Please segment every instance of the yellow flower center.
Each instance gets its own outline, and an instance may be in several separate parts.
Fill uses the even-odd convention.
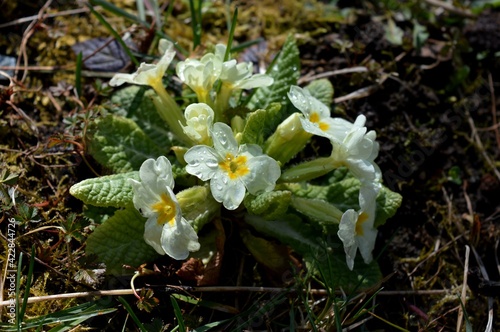
[[[309,119],[311,122],[317,124],[319,128],[323,131],[327,131],[329,127],[328,123],[320,122],[320,118],[318,113],[314,112],[310,114]]]
[[[163,225],[168,222],[173,226],[175,222],[176,212],[176,206],[174,202],[167,193],[162,193],[160,197],[160,201],[156,202],[151,206],[152,210],[158,213],[158,217],[157,221],[159,225]]]
[[[249,172],[247,164],[246,165],[247,160],[247,156],[239,156],[235,158],[231,153],[227,153],[224,161],[219,162],[219,167],[223,170],[228,173],[229,178],[233,180],[239,177],[243,176]]]
[[[369,216],[364,212],[362,212],[359,216],[357,221],[356,224],[355,229],[356,235],[358,235],[363,236],[364,232],[363,229],[362,224],[367,221]]]

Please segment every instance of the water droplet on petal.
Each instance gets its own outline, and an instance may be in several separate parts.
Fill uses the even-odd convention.
[[[223,187],[221,184],[217,183],[216,185],[216,189],[220,191],[222,191]]]
[[[218,163],[210,160],[206,162],[206,165],[211,168],[219,166],[218,165]]]
[[[228,179],[224,177],[222,180],[224,184],[227,184],[228,183]]]

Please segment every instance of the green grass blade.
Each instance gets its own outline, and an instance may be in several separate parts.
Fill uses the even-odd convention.
[[[33,245],[31,251],[30,263],[27,277],[26,282],[25,293],[24,291],[23,301],[20,312],[19,313],[21,323],[23,321],[26,310],[27,305],[30,292],[30,289],[33,275],[34,265],[35,259],[34,261],[35,253],[35,248]]]
[[[140,321],[135,313],[129,304],[124,298],[120,296],[118,298],[136,324],[142,332],[148,332],[147,330]]]
[[[236,7],[234,11],[232,22],[230,27],[228,41],[226,51],[224,57],[224,61],[227,61],[229,58],[230,53],[234,36],[235,29],[237,21],[238,12],[238,8]]]
[[[174,311],[174,313],[177,319],[180,332],[181,331],[186,331],[186,330],[182,314],[181,310],[176,300],[173,296],[170,296],[171,301]]]
[[[86,320],[93,317],[110,313],[116,311],[116,308],[111,308],[98,302],[89,302],[82,304],[47,315],[25,320],[22,325],[22,330],[37,329],[41,331],[43,326],[57,324],[61,328],[65,326],[66,330],[77,325]],[[0,323],[0,331],[10,332],[19,331],[17,324]],[[63,331],[61,330],[53,330],[56,331]]]
[[[16,321],[16,325],[17,331],[21,331],[22,329],[22,319],[20,316],[19,308],[20,300],[19,302],[20,296],[20,290],[21,272],[23,253],[21,252],[19,256],[18,267],[17,265],[16,286],[16,305],[15,309]]]
[[[125,18],[131,21],[139,24],[148,29],[151,29],[151,24],[128,12],[120,8],[115,5],[104,0],[91,0],[90,3],[94,6],[100,6],[104,9],[114,14]],[[155,34],[159,37],[175,42],[171,38],[159,30],[155,30]],[[188,51],[176,43],[174,43],[175,48],[180,51],[184,55],[189,55]],[[167,12],[171,13],[173,9],[173,1],[171,7],[169,4],[170,9]]]
[[[259,44],[260,42],[264,41],[264,38],[259,37],[259,38],[253,40],[247,41],[240,43],[239,44],[232,47],[231,48],[231,52],[240,52],[245,49],[253,45]]]
[[[473,332],[472,325],[469,318],[464,304],[461,299],[461,297],[458,293],[457,296],[457,297],[460,302],[462,309],[465,321],[465,326],[466,332]]]
[[[144,5],[144,0],[136,0],[136,5],[138,13],[139,19],[140,20],[145,22],[146,20]]]
[[[106,20],[101,14],[97,12],[91,4],[87,4],[91,12],[99,21],[114,37],[117,41],[123,48],[125,52],[130,58],[133,63],[137,66],[139,66],[139,62],[138,61],[132,53],[128,46],[126,44],[121,37]]]
[[[104,0],[90,0],[90,4],[94,6],[100,6],[106,10],[114,14],[125,18],[129,20],[140,24],[148,28],[150,28],[150,24],[144,20],[140,18],[135,16],[111,3]]]
[[[193,49],[195,49],[201,42],[201,35],[202,31],[201,26],[201,12],[202,0],[198,1],[198,8],[195,7],[194,0],[189,0],[190,9],[191,13],[191,19],[193,34]]]

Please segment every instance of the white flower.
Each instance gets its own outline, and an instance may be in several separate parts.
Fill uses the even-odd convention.
[[[376,141],[376,134],[373,130],[368,132],[365,126],[366,118],[364,115],[359,115],[353,124],[348,121],[340,118],[335,118],[331,133],[329,137],[333,147],[331,157],[339,165],[347,166],[352,173],[362,182],[373,183],[379,183],[381,178],[381,171],[374,161],[378,154],[379,150],[379,145]]]
[[[182,61],[177,64],[176,69],[177,76],[196,93],[199,101],[200,102],[209,103],[209,94],[212,89],[215,82],[219,77],[221,72],[222,64],[223,52],[220,47],[216,47],[216,53],[209,53],[203,56],[200,60],[194,59],[187,59],[186,61]]]
[[[291,86],[288,96],[293,105],[299,110],[301,111],[304,117],[301,118],[303,129],[311,134],[329,138],[333,129],[335,126],[335,120],[330,117],[330,109],[320,101],[312,96],[308,91],[297,86]]]
[[[125,83],[128,83],[142,85],[148,85],[156,89],[160,85],[162,85],[162,79],[169,65],[176,54],[173,43],[165,39],[160,39],[158,49],[163,55],[157,64],[150,64],[142,63],[136,72],[132,74],[125,74],[121,73],[114,75],[109,84],[112,86],[119,86]]]
[[[360,211],[356,211],[352,209],[347,210],[342,216],[339,226],[338,235],[343,243],[346,256],[346,263],[351,271],[354,266],[354,261],[358,248],[365,263],[368,264],[373,260],[372,253],[376,241],[377,231],[374,227],[377,191],[365,191],[360,201]]]
[[[274,190],[275,184],[281,173],[278,163],[270,157],[263,154],[261,148],[254,144],[248,144],[238,145],[230,127],[223,123],[215,123],[212,132],[214,148],[202,145],[193,146],[184,156],[185,160],[188,164],[186,168],[187,172],[205,181],[210,180],[210,186],[212,194],[216,201],[222,202],[225,208],[232,210],[238,208],[244,198],[246,190],[252,194]]]
[[[220,79],[225,87],[231,90],[242,89],[250,89],[258,87],[263,87],[271,85],[273,82],[273,78],[267,75],[263,74],[257,74],[253,75],[253,67],[252,63],[237,63],[237,61],[233,59],[223,63]]]
[[[187,126],[183,126],[184,133],[195,143],[200,144],[211,145],[212,143],[209,130],[211,129],[214,119],[214,112],[211,107],[206,104],[202,103],[196,103],[190,105],[186,108],[185,113],[186,122]]]
[[[177,260],[182,260],[187,258],[190,251],[195,251],[199,250],[200,246],[197,235],[192,226],[183,218],[180,206],[172,190],[174,186],[174,182],[171,165],[166,157],[162,156],[156,160],[152,159],[147,159],[140,167],[139,175],[141,181],[129,180],[133,188],[134,193],[133,200],[135,208],[139,210],[144,217],[148,218],[145,225],[145,231],[144,236],[145,242],[152,246],[159,254],[166,254]]]

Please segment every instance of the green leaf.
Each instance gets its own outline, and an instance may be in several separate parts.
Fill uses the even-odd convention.
[[[260,109],[250,114],[247,119],[246,124],[242,133],[240,144],[256,144],[263,146],[266,138],[273,133],[281,118],[279,114],[282,107],[280,103],[272,103],[265,109]]]
[[[274,83],[267,87],[258,88],[247,103],[247,107],[251,109],[264,109],[273,102],[279,102],[286,105],[287,93],[291,85],[296,85],[297,81],[300,76],[300,60],[298,48],[293,37],[290,35],[287,39],[280,53],[274,62],[269,68],[267,74],[274,79]]]
[[[429,32],[428,32],[426,27],[422,25],[419,24],[417,20],[413,20],[413,26],[414,24],[413,31],[413,46],[419,51],[429,37]]]
[[[274,237],[283,243],[288,245],[301,255],[308,264],[313,273],[320,273],[325,278],[324,282],[333,289],[340,287],[349,292],[359,286],[366,288],[376,284],[381,278],[381,274],[376,263],[372,263],[366,266],[362,260],[356,259],[353,271],[349,270],[346,263],[344,250],[338,238],[334,235],[325,235],[318,231],[310,225],[304,222],[294,215],[288,215],[281,219],[270,221],[265,220],[256,216],[248,215],[244,220],[262,234]]]
[[[396,25],[394,21],[390,18],[389,18],[387,23],[384,28],[385,28],[385,36],[386,40],[395,45],[402,45],[403,41],[404,31]]]
[[[329,107],[333,102],[334,89],[332,83],[327,79],[321,79],[313,81],[304,88],[309,91],[311,95],[320,101],[324,104]]]
[[[93,123],[88,130],[91,135],[89,147],[90,154],[102,165],[108,167],[116,173],[121,173],[133,171],[139,169],[143,161],[149,158],[155,158],[166,153],[168,151],[157,146],[142,130],[133,120],[113,115],[109,115]]]
[[[250,252],[258,262],[266,267],[278,277],[282,277],[284,272],[291,268],[290,255],[286,246],[268,240],[263,238],[252,235],[249,230],[244,229],[239,232],[243,241],[243,242]]]
[[[320,185],[313,185],[306,183],[289,183],[282,186],[293,193],[293,195],[303,198],[323,200],[331,204],[340,210],[345,211],[349,209],[359,210],[359,195],[360,181],[350,174],[346,168],[341,168],[335,170],[329,180],[330,184],[322,186]],[[403,198],[400,194],[393,192],[383,185],[377,197],[377,202],[375,222],[375,227],[382,225],[386,222],[386,220],[394,215],[401,204]]]
[[[249,213],[260,216],[267,220],[273,220],[282,216],[286,213],[291,199],[291,191],[272,191],[270,192],[266,192],[257,196],[249,195],[245,197],[244,203]]]
[[[378,227],[385,224],[386,220],[392,217],[400,206],[402,202],[402,197],[401,195],[390,190],[387,187],[383,186],[380,192],[377,197],[376,217],[375,218],[374,226]]]
[[[103,224],[97,227],[93,233],[88,238],[86,244],[86,250],[87,254],[96,254],[100,260],[106,264],[107,269],[107,273],[123,274],[122,265],[126,264],[132,266],[136,267],[144,263],[155,259],[158,255],[154,249],[145,242],[143,237],[144,231],[145,219],[134,207],[130,206],[123,210],[119,210]]]
[[[133,179],[139,181],[139,174],[138,170],[133,172],[123,173],[84,180],[74,185],[70,189],[70,194],[88,204],[103,207],[124,207],[132,202],[133,194],[133,190],[128,180],[129,179]]]
[[[298,197],[295,196],[291,198],[292,207],[299,212],[306,216],[312,220],[317,221],[322,223],[333,224],[338,225],[341,219],[343,212],[333,205],[323,200]]]
[[[146,88],[133,85],[116,91],[110,99],[113,104],[113,112],[117,114],[133,120],[144,132],[148,137],[158,145],[167,149],[172,145],[165,121],[160,117],[151,98],[156,98],[155,92]]]

